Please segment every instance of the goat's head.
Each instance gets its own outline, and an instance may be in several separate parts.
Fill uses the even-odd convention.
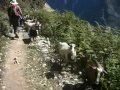
[[[41,25],[39,21],[36,21],[35,24],[36,27],[39,31],[41,29]]]
[[[90,62],[85,65],[87,65],[86,70],[87,77],[90,83],[97,84],[99,84],[101,75],[103,74],[101,73],[106,73],[106,72],[102,66],[97,62],[97,63]]]
[[[74,44],[70,44],[71,49],[72,48],[75,48],[77,46]]]
[[[102,74],[104,70],[103,67],[99,67],[93,68],[93,67],[91,68],[95,69],[96,73],[95,84],[99,84],[101,75]]]

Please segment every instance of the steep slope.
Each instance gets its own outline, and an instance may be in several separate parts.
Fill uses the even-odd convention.
[[[47,0],[48,4],[53,8],[57,10],[62,11],[68,10],[72,11],[79,17],[92,23],[95,23],[95,21],[99,22],[99,23],[104,25],[108,25],[108,24],[112,26],[119,26],[118,24],[120,20],[119,21],[120,13],[120,1],[118,0]]]

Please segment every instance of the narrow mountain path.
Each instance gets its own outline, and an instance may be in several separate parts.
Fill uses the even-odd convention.
[[[25,52],[27,48],[24,43],[22,39],[23,39],[23,34],[21,31],[19,34],[19,39],[11,40],[10,43],[7,48],[5,62],[6,60],[5,67],[5,72],[3,74],[3,85],[2,89],[5,90],[27,90],[25,89],[27,85],[26,85],[25,81],[24,72],[24,64],[26,60],[25,57],[26,59],[26,54]]]
[[[54,49],[47,38],[40,36],[34,41],[28,45],[28,41],[25,40],[28,40],[28,35],[26,32],[22,32],[22,30],[19,34],[19,39],[11,40],[10,39],[10,43],[7,45],[7,49],[5,55],[5,63],[4,72],[1,74],[3,75],[2,82],[3,80],[2,86],[2,90],[73,90],[71,89],[66,89],[66,85],[69,84],[72,86],[78,83],[83,83],[81,79],[78,78],[78,76],[73,74],[68,71],[62,70],[62,68],[54,61],[58,59],[58,56],[54,53]],[[61,73],[61,74],[59,73],[60,71]]]

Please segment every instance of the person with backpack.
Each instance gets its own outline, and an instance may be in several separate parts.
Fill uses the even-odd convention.
[[[17,1],[16,0],[12,0],[11,2],[10,0],[10,6],[8,8],[8,14],[10,26],[12,25],[14,30],[15,38],[19,38],[18,33],[17,35],[18,30],[18,26],[20,26],[20,21],[22,17],[22,12],[20,6],[19,6]]]

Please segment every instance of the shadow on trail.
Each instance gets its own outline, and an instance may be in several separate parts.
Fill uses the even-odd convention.
[[[69,84],[65,84],[63,88],[61,89],[64,90],[85,90],[85,88],[83,84],[74,84],[76,85]],[[87,90],[89,90],[88,88]]]
[[[95,84],[92,85],[86,82],[82,84],[80,83],[78,83],[74,85],[70,84],[65,84],[63,88],[61,89],[64,90],[106,90],[106,89],[102,87],[102,83],[98,84],[99,85]]]
[[[30,44],[31,40],[30,38],[25,38],[23,39],[22,39],[25,45],[26,44]]]
[[[49,72],[45,73],[46,78],[49,79],[51,78],[54,79],[56,73],[59,73],[60,74],[62,70],[62,68],[58,63],[54,62],[55,63],[51,63],[50,70]]]
[[[45,74],[46,78],[49,79],[51,78],[54,79],[55,75],[54,76],[54,72],[48,72],[46,73]]]
[[[55,72],[61,73],[62,69],[62,65],[61,67],[58,63],[54,62],[55,63],[52,63],[50,70],[50,71]]]

